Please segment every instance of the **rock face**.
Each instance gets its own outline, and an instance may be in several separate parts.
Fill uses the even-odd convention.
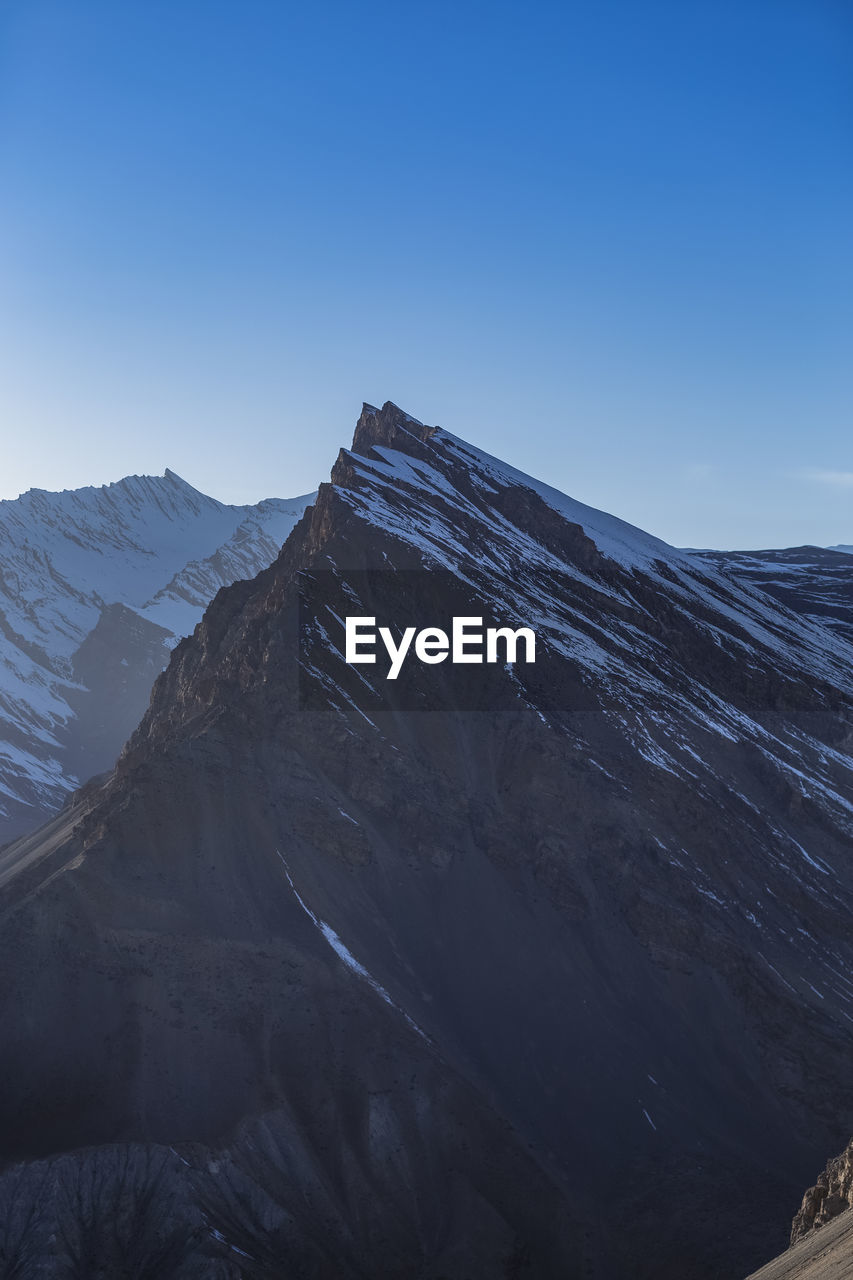
[[[705,551],[692,553],[704,558],[735,577],[740,578],[766,592],[790,609],[831,628],[843,638],[853,642],[853,547],[824,548],[805,546],[780,550],[752,551]]]
[[[192,637],[180,642],[113,774],[46,830],[0,853],[0,1141],[7,1160],[43,1160],[58,1151],[116,1142],[173,1146],[189,1163],[226,1170],[212,1222],[243,1253],[273,1251],[269,1266],[310,1275],[718,1280],[745,1273],[784,1244],[784,1212],[818,1162],[852,1130],[853,943],[853,653],[848,643],[698,559],[572,500],[389,405],[364,408],[354,440],[268,570],[220,592]],[[358,668],[343,662],[343,617],[373,616],[395,634],[469,615],[537,630],[537,662],[454,667],[411,663],[390,683],[383,662]],[[234,1207],[247,1177],[270,1199],[251,1233]]]
[[[819,1176],[816,1184],[806,1191],[801,1207],[793,1221],[791,1235],[791,1244],[795,1243],[814,1229],[821,1227],[853,1204],[853,1140],[842,1153],[829,1161],[825,1169]]]
[[[272,499],[247,507],[228,506],[201,494],[168,469],[163,477],[130,477],[109,486],[53,493],[33,489],[15,501],[0,502],[0,845],[37,825],[61,806],[72,790],[95,773],[112,768],[121,747],[144,713],[155,677],[162,670],[178,637],[190,632],[219,588],[241,578],[250,578],[272,561],[313,495],[290,500]]]
[[[842,1153],[829,1161],[815,1184],[805,1192],[800,1209],[793,1219],[789,1248],[757,1271],[749,1280],[843,1280],[853,1274],[853,1214],[845,1212],[853,1203],[853,1140]]]

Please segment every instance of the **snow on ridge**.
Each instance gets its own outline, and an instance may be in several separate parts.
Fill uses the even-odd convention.
[[[441,440],[463,461],[473,462],[480,474],[499,481],[505,485],[519,485],[533,490],[554,510],[568,521],[580,525],[604,555],[628,568],[645,567],[658,560],[688,566],[690,562],[686,555],[666,542],[619,518],[587,505],[536,479],[451,434],[439,428],[431,440]]]
[[[291,530],[316,495],[310,494],[290,499],[264,499],[255,507],[240,509],[247,513],[228,538],[206,558],[190,560],[138,610],[145,616],[177,634],[189,633],[199,619],[198,608],[204,609],[219,588],[238,580],[254,577],[260,566],[272,563]]]
[[[533,490],[554,510],[568,521],[580,525],[604,555],[628,568],[645,567],[656,561],[667,561],[689,569],[693,564],[687,555],[652,535],[616,517],[583,504],[440,428],[436,428],[425,444],[427,448],[443,448],[469,468],[472,481],[486,494],[511,486],[520,486]],[[389,480],[395,480],[448,496],[456,495],[456,489],[437,468],[402,451],[385,446],[373,446],[371,458],[349,453],[349,461],[360,471],[369,470]],[[498,488],[489,482],[498,481]]]
[[[601,597],[615,596],[641,612],[630,590],[630,578],[614,588],[603,577],[556,556],[506,518],[490,498],[511,485],[529,488],[568,522],[581,526],[603,555],[631,575],[638,573],[653,581],[696,626],[716,635],[717,641],[744,653],[771,653],[791,668],[800,668],[805,660],[814,675],[853,692],[853,664],[849,645],[822,625],[795,613],[750,584],[734,578],[706,560],[674,547],[617,518],[582,504],[437,427],[421,445],[434,456],[429,460],[389,446],[374,445],[369,456],[348,453],[348,460],[362,482],[354,488],[340,488],[341,497],[368,521],[382,527],[417,551],[425,564],[448,565],[465,580],[488,569],[492,594],[508,588],[507,604],[525,585],[518,576],[532,566],[552,570],[576,579]],[[448,464],[461,463],[466,469],[469,492],[459,487]],[[465,520],[468,536],[461,539],[457,515]],[[412,490],[415,501],[402,503],[399,493]]]
[[[171,632],[173,641],[191,632],[218,589],[240,578],[250,578],[271,562],[314,495],[291,498],[267,498],[254,505],[230,505],[204,494],[167,468],[164,476],[129,476],[108,485],[53,492],[33,488],[17,499],[0,501],[0,788],[5,797],[2,817],[10,817],[10,806],[40,807],[44,817],[78,781],[62,768],[59,742],[74,719],[74,655],[101,618],[105,607],[119,604]],[[167,661],[170,641],[163,646],[162,665]]]
[[[53,493],[32,489],[18,499],[0,503],[0,560],[4,566],[5,590],[0,586],[0,606],[9,626],[23,639],[37,644],[53,659],[69,658],[96,621],[104,604],[120,603],[139,611],[191,563],[207,563],[244,529],[244,568],[254,576],[260,565],[251,543],[265,533],[264,554],[275,540],[280,547],[310,498],[266,499],[257,505],[231,506],[201,493],[168,469],[164,477],[130,476],[109,485]],[[210,572],[211,590],[198,589],[195,603],[206,604],[228,575],[228,565],[218,574]]]

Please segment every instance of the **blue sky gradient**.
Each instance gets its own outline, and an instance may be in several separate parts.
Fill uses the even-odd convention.
[[[292,4],[282,0],[9,0],[0,11],[0,277],[0,498],[33,486],[62,489],[170,467],[204,490],[231,502],[304,492],[324,479],[364,400],[392,400],[571,493],[681,545],[736,547],[853,542],[853,10],[837,0],[563,0]]]

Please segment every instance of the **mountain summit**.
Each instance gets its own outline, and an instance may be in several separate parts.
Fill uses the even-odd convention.
[[[785,1243],[786,1198],[796,1202],[810,1172],[852,1129],[851,1049],[853,652],[845,640],[705,562],[578,502],[391,405],[364,408],[353,440],[267,570],[219,592],[192,636],[180,642],[112,776],[48,828],[0,854],[3,1043],[0,1047],[0,1134],[9,1160],[120,1141],[171,1145],[179,1154],[177,1205],[215,1167],[219,1190],[202,1196],[217,1239],[249,1256],[310,1276],[596,1277],[600,1280],[718,1280],[745,1273]],[[535,629],[537,662],[454,668],[415,662],[393,687],[382,669],[345,662],[344,617],[373,617],[393,635],[466,615]]]

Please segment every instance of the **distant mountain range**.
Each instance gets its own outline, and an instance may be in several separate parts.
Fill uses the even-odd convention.
[[[695,552],[724,570],[758,587],[791,609],[816,622],[827,626],[849,641],[853,641],[853,547],[818,548],[811,545],[780,550],[750,551],[709,551]]]
[[[270,499],[252,506],[230,506],[205,496],[168,469],[163,477],[133,476],[107,486],[54,493],[33,489],[14,501],[0,502],[0,843],[36,826],[60,806],[72,790],[94,774],[112,767],[121,747],[145,710],[153,682],[180,636],[190,633],[218,589],[240,578],[250,578],[271,562],[313,495],[290,499]]]
[[[0,1178],[0,1203],[42,1204],[36,1240],[67,1241],[83,1220],[91,1249],[114,1247],[115,1230],[92,1227],[85,1187],[114,1185],[118,1160],[136,1191],[116,1216],[141,1248],[140,1203],[196,1261],[143,1274],[391,1280],[412,1276],[466,1280],[733,1280],[780,1251],[804,1186],[853,1132],[853,649],[841,630],[813,620],[817,587],[781,602],[733,564],[678,550],[610,515],[592,509],[390,404],[364,407],[353,439],[267,569],[218,592],[192,636],[179,642],[115,768],[43,828],[0,851],[0,1157],[23,1164]],[[371,616],[393,636],[465,615],[535,629],[536,663],[442,666],[413,661],[394,683],[382,668],[345,662],[344,617]],[[147,624],[164,624],[153,579],[135,599],[100,593]],[[68,661],[102,620],[101,605],[68,641]]]

